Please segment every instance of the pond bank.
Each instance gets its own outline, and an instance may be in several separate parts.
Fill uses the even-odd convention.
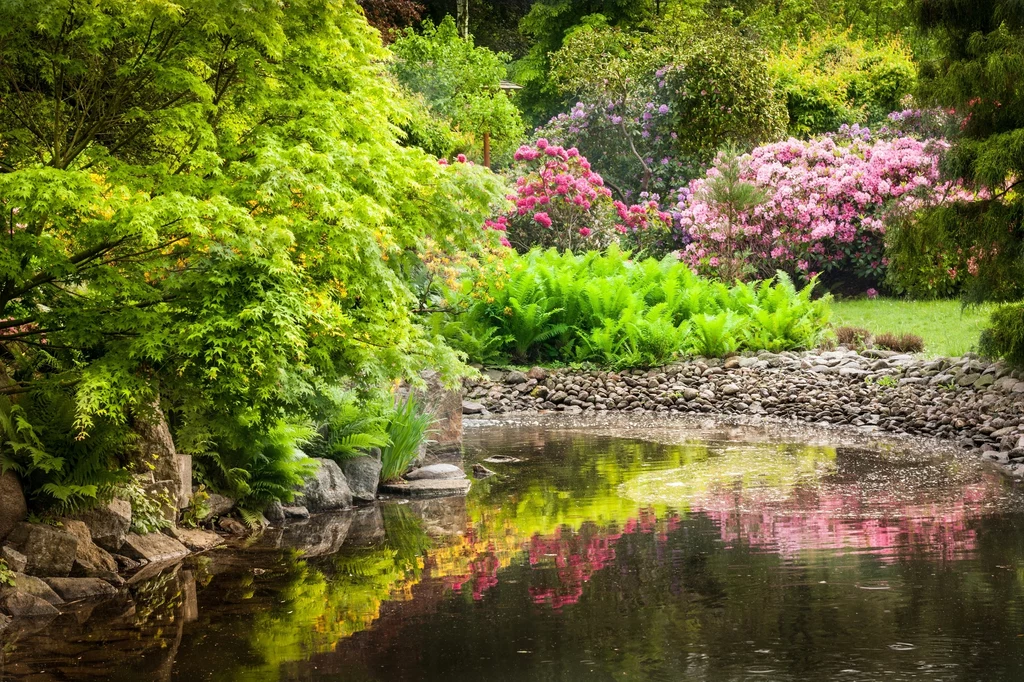
[[[768,353],[724,359],[695,359],[652,370],[607,371],[533,368],[530,372],[487,370],[483,378],[466,382],[466,414],[615,412],[719,415],[755,422],[767,419],[827,425],[846,425],[867,433],[880,432],[937,438],[976,452],[1014,477],[1024,477],[1024,374],[999,362],[987,362],[973,356],[929,360],[882,350],[851,351],[841,347],[834,351]]]

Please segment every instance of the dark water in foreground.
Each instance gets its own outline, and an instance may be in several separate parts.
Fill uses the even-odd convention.
[[[341,514],[269,534],[245,549],[215,553],[132,584],[119,599],[67,613],[36,632],[22,632],[4,643],[0,669],[2,680],[346,680],[1024,680],[1024,499],[1009,481],[966,458],[776,442],[750,432],[722,431],[700,434],[669,429],[612,437],[596,430],[573,432],[524,427],[471,429],[466,454],[472,462],[498,454],[523,458],[522,463],[489,465],[502,475],[474,485],[468,499],[386,504],[355,514]]]

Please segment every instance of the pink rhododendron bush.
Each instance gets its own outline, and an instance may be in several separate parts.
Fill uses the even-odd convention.
[[[524,252],[534,246],[553,247],[576,252],[603,248],[614,242],[623,241],[628,247],[642,247],[658,238],[667,238],[672,222],[671,214],[659,209],[655,201],[633,206],[614,200],[602,177],[591,169],[590,163],[574,148],[567,149],[541,138],[533,145],[524,145],[516,151],[513,169],[514,189],[507,197],[512,208],[486,222],[485,227],[505,233],[504,243]]]
[[[680,254],[686,263],[707,274],[716,274],[725,263],[741,258],[747,269],[732,269],[758,276],[769,276],[779,269],[806,280],[819,272],[881,283],[887,262],[884,252],[886,221],[897,214],[903,216],[961,191],[939,181],[939,157],[948,145],[943,141],[897,137],[893,139],[873,139],[869,130],[855,127],[834,135],[804,141],[793,139],[756,148],[749,154],[739,157],[739,181],[762,189],[765,199],[752,208],[738,213],[726,204],[713,200],[708,189],[720,175],[721,156],[705,175],[679,191],[679,228],[692,240]]]

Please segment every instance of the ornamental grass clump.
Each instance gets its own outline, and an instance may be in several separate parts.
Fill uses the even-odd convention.
[[[431,415],[421,411],[419,403],[411,392],[407,398],[396,406],[387,427],[389,444],[382,449],[382,462],[381,481],[392,481],[400,478],[417,458],[421,445],[427,441],[426,435],[433,421]]]
[[[858,327],[842,326],[835,329],[835,336],[838,344],[851,349],[857,349],[864,348],[869,342],[871,338],[871,332],[867,329]]]
[[[919,353],[924,351],[924,340],[919,336],[907,333],[900,334],[890,333],[882,333],[874,337],[873,344],[875,347],[902,353]]]

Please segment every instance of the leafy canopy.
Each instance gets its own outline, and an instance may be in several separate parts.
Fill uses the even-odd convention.
[[[301,418],[310,399],[346,376],[374,381],[415,372],[427,364],[455,367],[454,355],[431,340],[409,313],[415,299],[407,282],[425,235],[451,251],[473,245],[498,184],[486,171],[463,164],[446,168],[418,148],[403,146],[400,127],[412,109],[383,69],[387,54],[354,0],[216,0],[95,0],[14,0],[0,4],[0,358],[5,393],[15,395],[46,385],[69,386],[74,392],[76,428],[87,431],[98,417],[121,422],[159,392],[185,449],[242,448],[292,414]]]

